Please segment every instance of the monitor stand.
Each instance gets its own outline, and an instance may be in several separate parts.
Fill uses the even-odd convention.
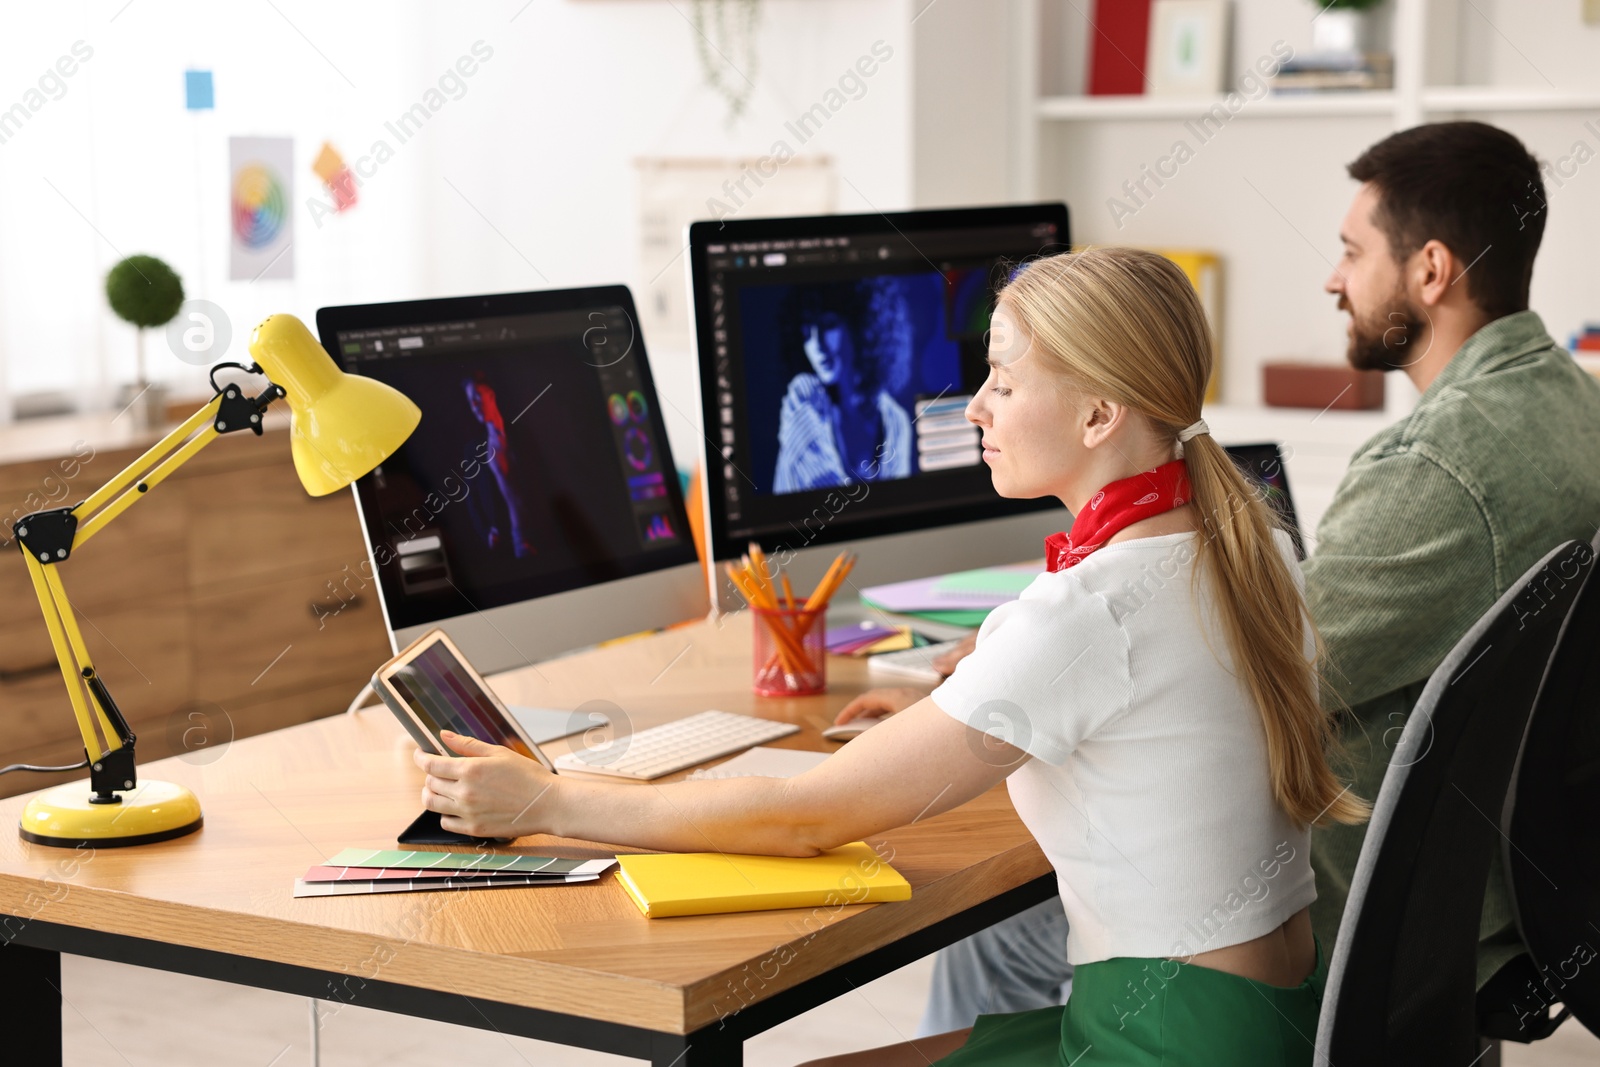
[[[590,729],[599,724],[586,714],[582,715],[569,711],[513,705],[507,705],[508,711],[534,744],[542,744]]]

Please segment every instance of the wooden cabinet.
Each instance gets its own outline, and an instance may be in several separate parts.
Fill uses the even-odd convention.
[[[79,549],[59,569],[95,665],[138,736],[140,763],[189,750],[199,759],[221,758],[199,747],[340,712],[390,653],[375,588],[360,577],[366,554],[350,492],[312,499],[299,484],[282,422],[259,438],[245,432],[220,438]],[[31,510],[75,504],[139,456],[157,437],[116,431],[103,420],[76,418],[0,427],[0,606],[0,763],[64,765],[83,759],[81,738],[23,560],[9,534],[12,521]],[[80,771],[56,776],[21,772],[0,776],[0,796],[87,776]]]
[[[341,568],[331,563],[312,573],[282,576],[252,585],[215,587],[193,599],[195,676],[198,690],[226,707],[230,701],[247,701],[263,695],[299,691],[351,673],[350,660],[386,640],[375,595],[358,595],[341,610],[332,591]],[[368,658],[350,697],[385,657]]]

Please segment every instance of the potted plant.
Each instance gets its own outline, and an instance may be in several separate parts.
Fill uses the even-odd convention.
[[[1321,10],[1312,20],[1312,53],[1318,55],[1340,54],[1345,55],[1366,53],[1372,49],[1372,9],[1380,5],[1384,0],[1313,0]]]
[[[145,329],[162,327],[176,316],[184,300],[184,291],[180,277],[163,261],[149,255],[132,255],[118,262],[107,274],[105,284],[109,304],[115,314],[136,327],[136,379],[131,387],[131,399],[123,401],[132,407],[136,423],[142,429],[152,428],[164,422],[165,391],[147,379],[144,350]]]

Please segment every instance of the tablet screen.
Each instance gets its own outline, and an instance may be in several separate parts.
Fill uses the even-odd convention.
[[[392,690],[435,738],[443,730],[448,730],[509,748],[529,758],[537,758],[526,743],[518,736],[480,684],[475,673],[458,658],[443,640],[432,640],[406,662],[382,674]]]

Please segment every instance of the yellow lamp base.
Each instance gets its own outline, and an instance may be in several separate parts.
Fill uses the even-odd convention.
[[[91,804],[91,791],[87,781],[68,783],[39,793],[26,804],[19,828],[22,839],[33,843],[61,847],[114,847],[152,843],[180,837],[199,829],[203,822],[198,798],[186,787],[165,781],[144,780],[134,790],[117,794],[123,799],[117,804]]]

